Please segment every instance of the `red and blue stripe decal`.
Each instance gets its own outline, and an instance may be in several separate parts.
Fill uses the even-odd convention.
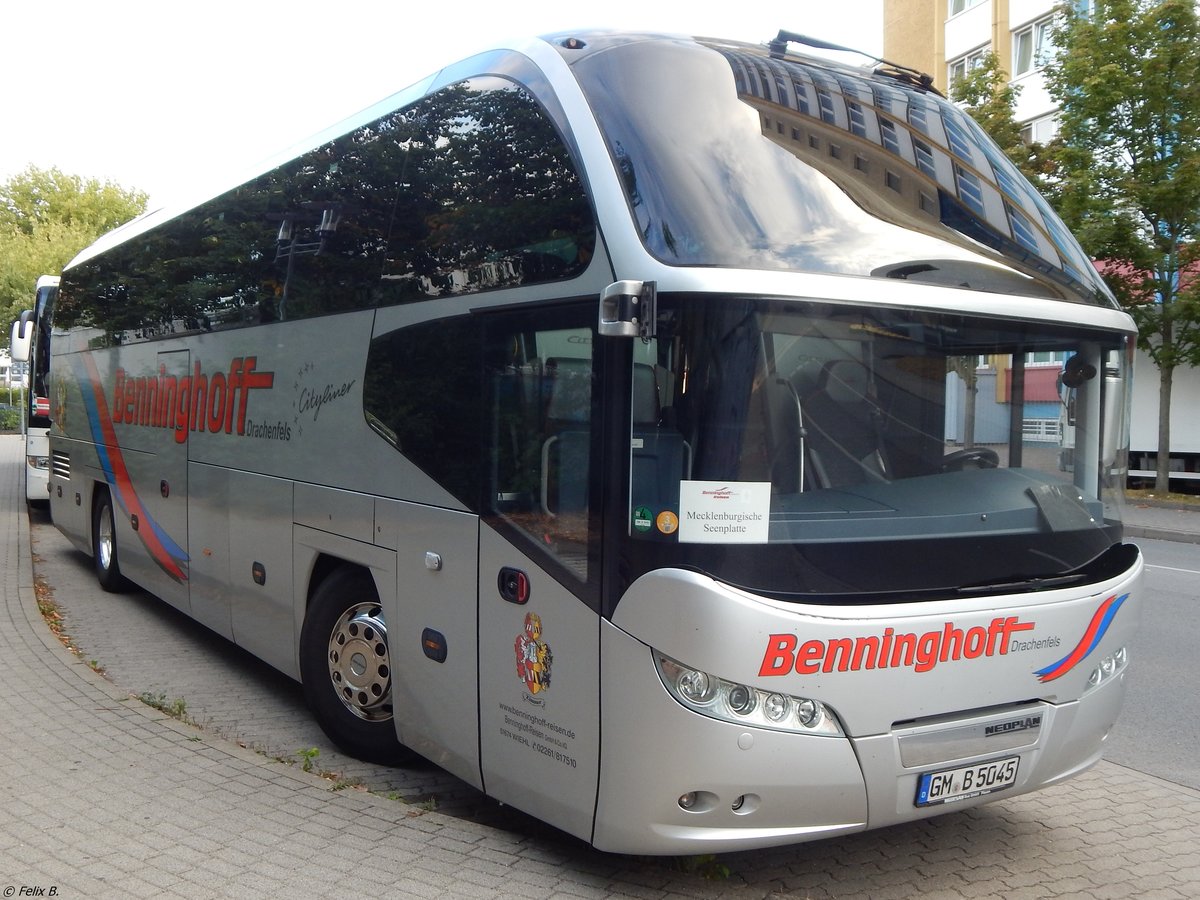
[[[155,563],[174,581],[181,583],[187,580],[188,555],[148,513],[135,489],[121,450],[104,394],[98,369],[90,354],[83,354],[82,364],[86,369],[86,378],[80,379],[83,402],[101,467],[115,500],[127,517],[137,515],[139,523],[136,533]]]
[[[1076,647],[1066,656],[1054,663],[1033,673],[1044,683],[1062,677],[1088,656],[1098,645],[1106,633],[1121,606],[1130,595],[1127,593],[1119,596],[1114,595],[1105,600],[1096,611]]]

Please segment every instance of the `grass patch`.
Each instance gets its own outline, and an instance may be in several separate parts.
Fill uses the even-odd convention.
[[[320,754],[320,750],[316,747],[296,751],[294,755],[300,758],[302,770],[307,773],[312,772],[316,764],[316,762]]]
[[[165,693],[154,694],[150,692],[144,692],[136,697],[141,702],[164,713],[170,717],[187,724],[195,725],[196,723],[187,715],[187,705],[185,700],[178,697],[168,701]]]

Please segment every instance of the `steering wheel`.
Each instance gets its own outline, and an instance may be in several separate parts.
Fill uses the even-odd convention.
[[[976,446],[956,451],[944,456],[940,468],[940,472],[961,471],[968,468],[997,468],[999,464],[999,457],[996,451],[988,447]]]

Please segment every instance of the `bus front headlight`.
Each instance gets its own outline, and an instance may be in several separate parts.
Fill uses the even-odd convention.
[[[1083,694],[1088,694],[1101,685],[1107,683],[1115,677],[1123,673],[1128,666],[1128,653],[1126,647],[1121,647],[1112,654],[1106,656],[1098,662],[1091,672]]]
[[[778,731],[826,735],[844,735],[833,711],[818,700],[764,690],[728,680],[680,662],[654,650],[653,655],[659,676],[670,695],[689,710],[718,720],[745,725],[752,725]]]

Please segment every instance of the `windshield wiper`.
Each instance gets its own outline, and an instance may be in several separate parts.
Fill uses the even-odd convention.
[[[916,69],[890,61],[866,52],[786,30],[780,30],[776,38],[768,43],[768,48],[772,57],[783,58],[786,54],[788,43],[796,43],[819,49],[853,53],[867,58],[881,65],[875,72],[924,90],[943,96],[933,85],[933,77]]]
[[[1036,591],[1059,587],[1080,582],[1087,576],[1082,573],[1077,573],[1057,576],[1021,578],[985,584],[958,587],[957,592],[961,594],[983,594],[992,592],[1027,591]]]

